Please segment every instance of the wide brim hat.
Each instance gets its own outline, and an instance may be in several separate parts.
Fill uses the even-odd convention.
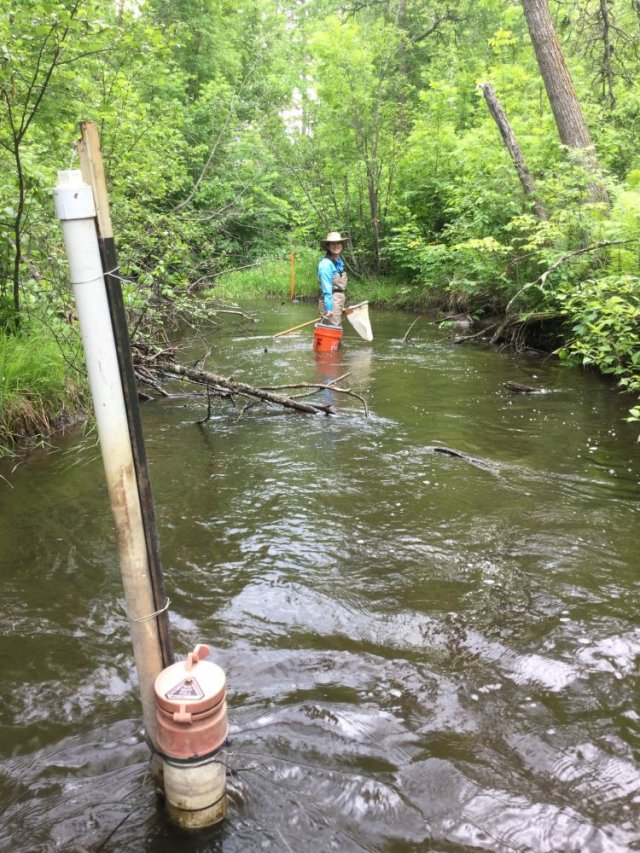
[[[320,240],[320,245],[326,250],[328,243],[341,243],[345,244],[349,242],[349,238],[347,235],[343,235],[339,232],[329,232],[326,238]]]

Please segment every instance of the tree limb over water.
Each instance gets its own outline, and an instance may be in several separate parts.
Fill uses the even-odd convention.
[[[300,401],[299,396],[310,396],[306,394],[295,397],[273,393],[273,388],[266,387],[260,388],[206,371],[198,367],[190,367],[177,361],[173,350],[157,350],[147,345],[132,343],[132,350],[137,379],[166,397],[167,393],[162,387],[161,381],[169,377],[177,377],[207,388],[208,399],[212,395],[233,399],[233,395],[247,397],[304,413],[329,415],[336,413],[333,405]],[[350,389],[337,387],[334,383],[349,376],[345,374],[332,383],[300,383],[276,386],[277,389],[294,388],[303,388],[310,389],[310,393],[316,393],[321,390],[329,390],[355,397],[363,403],[366,417],[368,414],[368,406],[363,397]]]

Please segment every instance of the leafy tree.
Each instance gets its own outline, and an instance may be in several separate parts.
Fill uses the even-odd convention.
[[[0,293],[6,300],[8,280],[11,284],[13,308],[17,319],[20,312],[20,284],[24,259],[23,240],[31,174],[29,156],[25,149],[36,120],[50,121],[54,129],[53,137],[70,112],[68,93],[74,89],[72,76],[74,67],[81,59],[106,49],[103,38],[104,24],[97,19],[95,4],[83,0],[8,0],[0,14],[0,145],[4,167],[9,169],[11,176],[4,186],[4,191],[14,196],[4,210],[6,218],[1,226],[4,239],[10,240],[9,264],[1,270]]]

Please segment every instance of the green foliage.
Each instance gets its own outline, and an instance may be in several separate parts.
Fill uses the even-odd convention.
[[[396,229],[387,243],[389,253],[399,265],[412,270],[423,291],[423,301],[433,304],[446,304],[448,308],[472,311],[476,311],[480,308],[495,308],[504,298],[504,291],[507,286],[505,276],[505,258],[509,253],[511,247],[500,243],[492,237],[474,238],[453,243],[430,243],[421,238],[414,227],[405,225]]]
[[[266,260],[257,262],[252,268],[233,271],[221,274],[217,277],[213,286],[207,292],[207,296],[227,300],[239,300],[261,295],[276,295],[285,298],[289,298],[290,290],[290,264],[288,260]],[[297,276],[297,292],[300,283]]]
[[[623,387],[631,391],[640,391],[640,349],[638,335],[640,320],[640,277],[629,275],[606,275],[596,280],[586,279],[563,292],[558,292],[555,297],[571,325],[572,336],[559,351],[561,358],[586,365],[594,365],[601,371],[618,377]]]
[[[41,399],[49,398],[58,392],[65,373],[61,352],[52,339],[41,346],[37,335],[1,335],[0,340],[0,363],[2,371],[0,375],[0,406],[4,407],[15,395],[32,394]]]
[[[237,270],[221,274],[203,296],[207,300],[227,303],[264,296],[277,297],[284,301],[290,298],[290,261],[282,259],[272,260],[265,259],[249,269]],[[349,282],[348,304],[366,300],[373,304],[399,308],[415,308],[426,304],[422,299],[419,290],[394,277],[377,277],[351,278]],[[315,302],[319,295],[319,291],[316,271],[319,258],[319,252],[302,247],[296,250],[296,284],[294,294],[295,298]]]

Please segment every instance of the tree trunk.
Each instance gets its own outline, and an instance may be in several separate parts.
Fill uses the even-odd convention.
[[[504,142],[512,158],[522,186],[526,196],[532,200],[535,212],[538,218],[546,221],[548,217],[543,206],[537,197],[533,178],[527,166],[518,142],[499,101],[490,84],[483,84],[482,90],[489,110],[497,125]]]
[[[599,167],[590,134],[582,112],[552,19],[547,0],[522,0],[524,12],[533,46],[561,141],[567,147],[584,152],[584,165],[591,171],[597,171]],[[589,186],[589,194],[595,201],[608,201],[605,190],[594,182]]]
[[[344,183],[345,205],[345,219],[344,223],[346,232],[348,236],[351,236],[350,232],[351,228],[351,203],[349,183],[349,175],[345,172],[343,177]]]
[[[611,40],[611,33],[612,25],[610,13],[611,0],[600,0],[599,13],[600,25],[603,45],[602,66],[601,74],[602,78],[603,96],[604,101],[607,107],[611,109],[615,105],[614,82],[614,75],[612,63],[612,58],[614,47]]]
[[[368,181],[368,192],[372,231],[374,242],[374,267],[376,275],[380,273],[380,224],[378,212],[378,189],[374,177],[370,171]],[[373,164],[370,170],[373,171]]]
[[[22,222],[25,206],[25,183],[20,150],[20,142],[17,138],[14,143],[14,155],[18,184],[18,204],[13,223],[14,237],[13,295],[13,306],[15,314],[15,322],[18,323],[21,309],[20,298],[20,272],[22,260]]]

